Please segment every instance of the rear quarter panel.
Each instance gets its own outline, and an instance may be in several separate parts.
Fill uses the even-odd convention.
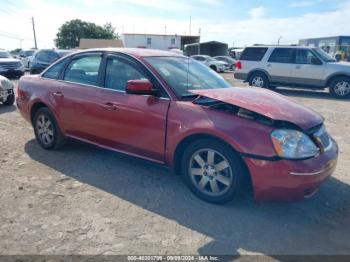
[[[23,95],[17,99],[17,104],[20,111],[22,115],[27,121],[31,123],[31,111],[33,107],[36,103],[42,103],[46,105],[51,111],[54,115],[57,121],[60,122],[60,120],[57,115],[55,109],[52,105],[50,98],[50,94],[51,90],[54,85],[54,81],[50,80],[46,80],[37,75],[25,76],[21,78],[19,82],[18,87]]]

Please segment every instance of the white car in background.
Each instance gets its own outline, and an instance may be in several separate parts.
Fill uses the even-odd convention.
[[[24,50],[20,51],[18,55],[19,55],[19,57],[25,68],[25,69],[29,69],[30,67],[30,62],[31,58],[35,52],[35,50],[31,49],[33,50]]]
[[[13,105],[15,101],[14,86],[10,80],[5,77],[0,75],[0,103],[9,106]]]
[[[219,61],[209,56],[205,55],[195,55],[190,57],[206,65],[212,69],[217,72],[226,72],[224,71],[228,68],[228,64],[225,62]]]

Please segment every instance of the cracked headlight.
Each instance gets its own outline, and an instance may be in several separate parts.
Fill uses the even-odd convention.
[[[302,132],[296,130],[284,129],[276,129],[271,134],[271,139],[274,146],[276,152],[279,157],[290,159],[300,159],[312,157],[319,153],[319,149],[311,139],[307,135]]]

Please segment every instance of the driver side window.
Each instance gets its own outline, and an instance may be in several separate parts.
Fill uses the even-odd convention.
[[[312,64],[312,59],[314,58],[318,58],[309,50],[297,50],[296,55],[296,63],[299,64]]]
[[[116,57],[109,57],[107,60],[105,78],[105,88],[110,89],[121,91],[126,91],[127,82],[130,80],[138,80],[149,79],[145,75],[138,70],[132,65],[123,59]]]

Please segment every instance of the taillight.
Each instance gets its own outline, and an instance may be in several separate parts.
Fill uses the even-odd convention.
[[[235,65],[237,70],[241,70],[242,69],[242,65],[241,61],[236,61]]]
[[[17,98],[20,99],[24,100],[25,98],[25,93],[20,87],[18,83],[17,88]]]

